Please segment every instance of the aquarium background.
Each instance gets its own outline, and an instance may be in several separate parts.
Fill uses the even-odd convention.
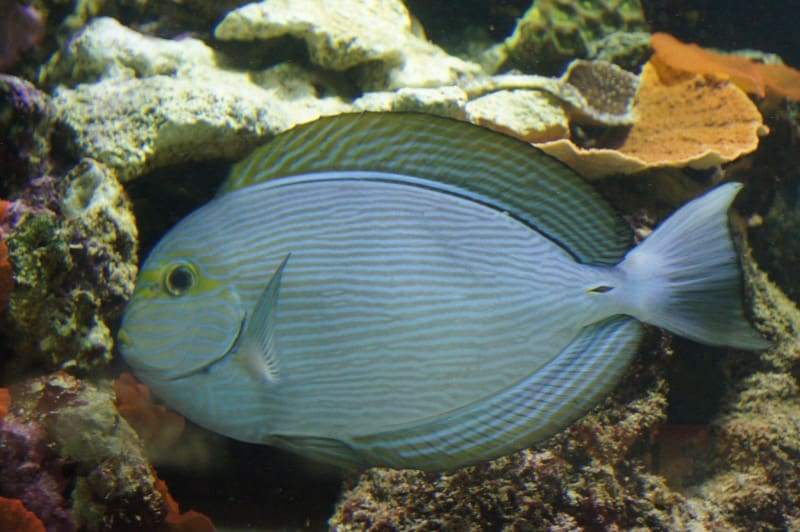
[[[0,529],[51,530],[533,530],[677,529],[786,530],[800,529],[800,314],[797,276],[800,175],[799,78],[784,73],[783,90],[767,84],[761,93],[724,68],[697,75],[691,116],[710,116],[685,144],[664,133],[672,122],[682,123],[690,97],[676,94],[671,114],[644,113],[635,100],[609,123],[607,111],[565,95],[562,74],[573,59],[609,60],[638,76],[651,55],[650,34],[662,32],[715,51],[740,53],[761,64],[800,66],[800,45],[794,23],[800,10],[793,2],[615,0],[474,2],[374,0],[268,0],[260,4],[283,14],[273,19],[230,16],[246,1],[0,0],[0,301],[4,305],[0,345]],[[271,447],[237,442],[203,430],[167,409],[128,373],[113,340],[142,259],[171,226],[215,195],[233,163],[280,131],[321,116],[356,110],[418,111],[466,119],[537,144],[572,141],[573,164],[629,222],[640,240],[677,207],[726,179],[744,182],[732,222],[742,251],[750,318],[774,346],[761,354],[702,346],[652,327],[628,373],[609,398],[568,429],[532,449],[448,474],[376,469],[352,474]],[[509,73],[547,77],[504,92],[495,77]],[[632,146],[633,130],[660,134]],[[646,151],[647,146],[666,146],[673,159]],[[611,150],[610,156],[581,155],[580,150]],[[618,92],[605,87],[601,100],[615,101]],[[641,115],[664,123],[635,123]]]

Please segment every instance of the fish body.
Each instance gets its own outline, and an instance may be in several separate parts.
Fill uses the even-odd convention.
[[[521,449],[556,432],[586,412],[615,385],[635,353],[645,321],[707,343],[752,348],[766,345],[743,319],[736,256],[728,235],[727,210],[740,185],[725,185],[683,208],[642,245],[625,255],[630,237],[626,226],[592,189],[559,163],[514,139],[460,122],[416,114],[362,114],[327,118],[281,135],[236,166],[219,196],[184,219],[157,244],[143,267],[120,333],[122,354],[137,373],[168,404],[197,423],[236,439],[281,446],[323,461],[354,467],[377,465],[439,470],[475,463]]]

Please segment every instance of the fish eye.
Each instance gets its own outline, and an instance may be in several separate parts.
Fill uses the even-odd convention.
[[[178,296],[182,295],[194,285],[195,279],[194,273],[188,265],[184,264],[179,264],[172,267],[165,276],[164,285],[167,292],[174,296]]]

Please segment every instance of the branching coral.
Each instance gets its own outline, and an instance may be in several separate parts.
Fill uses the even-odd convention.
[[[651,44],[655,52],[655,60],[677,70],[706,75],[713,75],[728,79],[747,92],[763,97],[770,91],[787,98],[800,101],[800,71],[784,65],[771,65],[758,63],[744,56],[721,54],[704,49],[697,45],[684,43],[668,34],[656,33],[651,36]]]

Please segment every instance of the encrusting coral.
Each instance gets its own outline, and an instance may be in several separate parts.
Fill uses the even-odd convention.
[[[152,455],[172,446],[181,435],[185,426],[185,418],[167,409],[162,405],[153,403],[149,388],[135,379],[132,374],[125,372],[115,380],[113,386],[116,399],[115,403],[118,411],[131,425],[148,448],[148,454]]]
[[[53,531],[116,531],[123,530],[208,531],[214,529],[209,519],[195,512],[181,513],[162,481],[157,479],[142,448],[142,443],[132,428],[116,410],[111,386],[90,384],[61,372],[18,383],[11,388],[15,400],[11,412],[0,420],[0,496],[19,499]]]
[[[575,58],[585,58],[594,55],[602,41],[616,34],[647,31],[647,25],[639,0],[589,0],[578,2],[570,0],[537,0],[520,20],[513,34],[505,41],[502,51],[507,57],[506,65],[537,73],[552,74],[560,71],[564,64]]]
[[[651,44],[655,53],[654,59],[674,69],[699,74],[716,76],[728,79],[747,92],[763,97],[770,91],[780,96],[800,101],[800,70],[783,65],[758,63],[749,58],[731,54],[723,54],[704,49],[697,45],[684,43],[669,34],[661,33],[654,33],[651,38]]]
[[[40,519],[33,513],[27,510],[20,500],[10,499],[4,497],[0,497],[0,530],[11,532],[45,532],[46,529]]]
[[[11,295],[7,315],[11,343],[17,353],[25,353],[27,357],[17,359],[18,363],[37,364],[50,369],[69,368],[85,371],[107,364],[112,358],[113,341],[109,323],[119,315],[128,295],[132,292],[136,269],[137,231],[126,195],[112,172],[99,163],[88,159],[80,162],[61,180],[62,190],[22,215],[7,240],[14,276],[15,287]]]
[[[760,137],[769,132],[758,109],[742,90],[729,81],[709,80],[699,75],[682,72],[651,63],[644,65],[633,111],[634,124],[615,148],[581,148],[568,139],[537,144],[541,149],[558,158],[587,178],[596,178],[614,174],[629,174],[660,167],[689,167],[698,169],[711,168],[757,150]]]

